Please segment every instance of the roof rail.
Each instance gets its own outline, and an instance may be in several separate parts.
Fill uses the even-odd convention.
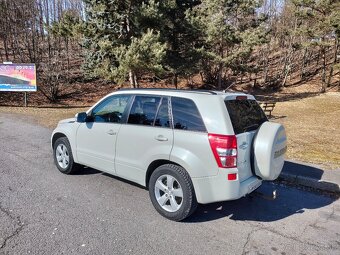
[[[198,90],[192,89],[183,89],[165,88],[122,88],[117,90],[122,91],[131,91],[135,90],[142,91],[144,90],[149,91],[166,91],[177,92],[194,93],[204,93],[213,95],[217,95],[218,94],[214,91],[207,90],[203,90],[197,89]]]

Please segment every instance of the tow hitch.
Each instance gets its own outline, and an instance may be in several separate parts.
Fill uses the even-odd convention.
[[[273,190],[272,193],[273,194],[266,194],[262,192],[256,190],[256,191],[253,192],[249,195],[252,197],[256,197],[254,196],[260,197],[267,200],[271,200],[271,201],[276,199],[277,195],[277,190]]]

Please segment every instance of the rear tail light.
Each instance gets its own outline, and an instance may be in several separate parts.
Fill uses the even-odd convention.
[[[237,140],[235,135],[226,135],[208,134],[210,145],[218,166],[222,168],[232,168],[237,166]]]

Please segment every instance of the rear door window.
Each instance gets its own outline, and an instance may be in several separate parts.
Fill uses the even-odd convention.
[[[197,107],[193,101],[189,99],[176,97],[172,97],[171,100],[172,107],[173,121],[174,129],[178,129],[194,131],[206,132],[206,129],[204,123],[198,110]]]
[[[265,114],[262,109],[256,101],[257,100],[250,100],[226,100],[225,103],[227,109],[236,135],[242,133],[250,131],[255,130],[264,122],[268,120]]]
[[[132,105],[128,120],[128,124],[148,125],[152,126],[154,122],[155,118],[159,105],[161,97],[155,96],[136,96],[134,101]]]

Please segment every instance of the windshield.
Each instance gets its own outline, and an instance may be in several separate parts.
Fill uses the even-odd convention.
[[[225,103],[227,109],[234,129],[235,134],[243,133],[249,131],[256,130],[263,122],[268,121],[266,116],[262,109],[259,105],[255,100],[226,100]]]

